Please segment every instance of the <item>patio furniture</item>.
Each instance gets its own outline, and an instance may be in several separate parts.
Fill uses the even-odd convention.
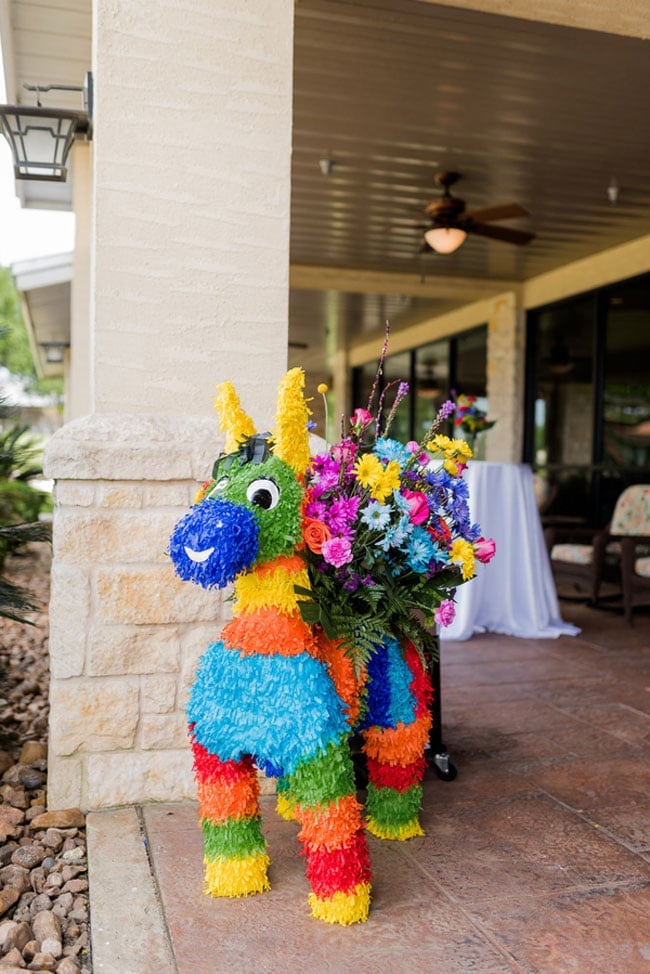
[[[650,550],[650,485],[631,485],[619,495],[609,526],[599,531],[587,528],[554,526],[546,528],[545,532],[553,573],[558,586],[568,583],[578,592],[588,596],[593,605],[599,602],[603,580],[620,580],[627,622],[631,622],[633,605],[648,601],[643,592],[650,586],[647,581]]]

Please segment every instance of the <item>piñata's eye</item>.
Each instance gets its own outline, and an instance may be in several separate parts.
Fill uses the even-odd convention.
[[[266,510],[270,510],[276,507],[279,501],[280,495],[279,489],[275,482],[269,479],[258,479],[250,483],[247,489],[246,495],[249,502]]]

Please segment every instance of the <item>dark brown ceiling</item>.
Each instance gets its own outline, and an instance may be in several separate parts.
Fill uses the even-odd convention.
[[[291,241],[291,264],[407,273],[432,280],[452,277],[520,282],[650,232],[650,47],[648,41],[509,18],[409,0],[299,0],[296,6]],[[440,303],[402,296],[338,295],[313,289],[292,294],[289,336],[297,345],[295,361],[315,360],[315,351],[334,344],[341,328],[351,339],[381,328],[387,312],[397,319],[442,309]],[[419,254],[424,204],[440,192],[433,179],[440,170],[458,170],[463,178],[452,191],[466,200],[468,210],[515,201],[531,216],[501,224],[534,231],[535,240],[524,248],[473,236],[454,255]],[[613,180],[619,188],[618,204],[611,205],[606,191]],[[322,175],[318,161],[328,158],[334,162],[330,176]],[[461,290],[455,303],[465,303]]]

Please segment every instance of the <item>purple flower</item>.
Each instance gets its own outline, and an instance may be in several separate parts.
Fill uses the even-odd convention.
[[[442,627],[449,626],[454,620],[456,612],[454,602],[450,600],[443,600],[440,605],[436,610],[434,617],[436,623]]]
[[[456,408],[456,404],[451,400],[448,400],[443,403],[438,411],[437,417],[440,422],[444,421],[452,415]]]
[[[357,515],[361,499],[358,495],[351,497],[342,497],[332,502],[325,516],[325,520],[334,534],[348,534]]]
[[[336,567],[340,567],[351,562],[353,558],[350,541],[347,539],[339,537],[334,537],[323,543],[322,548],[322,555],[326,562]]]

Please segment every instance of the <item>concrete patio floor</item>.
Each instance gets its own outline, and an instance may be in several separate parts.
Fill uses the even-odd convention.
[[[276,974],[345,974],[438,974],[512,972],[599,974],[650,974],[650,612],[639,611],[631,628],[614,612],[562,601],[562,618],[582,627],[581,635],[553,640],[530,640],[487,634],[442,646],[442,710],[444,739],[459,775],[451,782],[426,774],[422,819],[426,836],[398,844],[369,838],[374,877],[372,910],[368,923],[340,929],[311,919],[306,908],[308,889],[296,841],[297,826],[276,816],[273,798],[262,799],[271,862],[271,892],[241,900],[216,900],[202,895],[201,837],[195,804],[157,805],[90,813],[88,823],[93,969],[98,974]]]

